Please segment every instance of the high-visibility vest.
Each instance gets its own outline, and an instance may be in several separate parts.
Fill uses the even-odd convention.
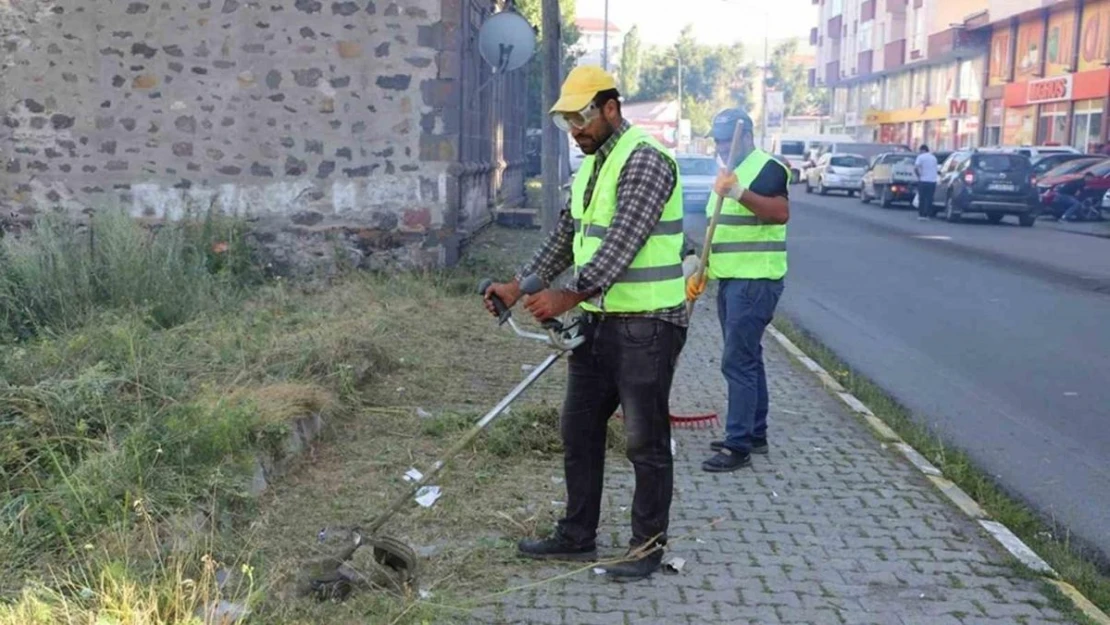
[[[780,279],[787,273],[786,224],[770,224],[762,221],[746,207],[736,200],[725,198],[711,243],[707,275],[713,279]],[[746,157],[734,171],[741,186],[748,188],[768,162],[780,163],[764,151],[757,149]],[[716,206],[718,196],[713,192],[706,208],[707,215],[711,218]]]
[[[674,190],[664,206],[660,220],[626,271],[600,298],[600,305],[592,299],[582,303],[582,309],[593,312],[620,313],[640,313],[669,309],[682,305],[685,299],[685,284],[682,265],[683,225],[682,191],[677,165],[663,146],[640,128],[633,126],[625,132],[602,164],[594,185],[589,206],[584,203],[585,192],[596,161],[595,155],[586,156],[575,176],[572,186],[571,212],[575,225],[573,256],[576,272],[589,262],[600,246],[617,210],[617,186],[621,171],[636,147],[645,144],[652,146],[675,165],[676,180]]]

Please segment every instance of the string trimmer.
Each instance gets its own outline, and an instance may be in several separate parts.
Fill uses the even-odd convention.
[[[345,564],[361,546],[372,545],[374,559],[378,564],[388,568],[404,583],[415,579],[418,562],[417,553],[401,540],[379,533],[383,526],[408,503],[462,450],[470,445],[480,433],[496,419],[528,388],[561,358],[581,344],[585,338],[577,335],[577,324],[566,325],[562,322],[554,319],[543,322],[544,333],[528,331],[517,325],[508,306],[496,296],[490,296],[498,316],[498,325],[508,324],[518,336],[543,343],[554,350],[499,402],[479,420],[418,479],[404,492],[398,495],[384,511],[363,529],[343,530],[342,544],[338,551],[308,563],[305,568],[309,571],[303,592],[315,594],[320,599],[345,597],[359,580]],[[530,276],[521,281],[521,292],[534,295],[545,287],[537,276]],[[492,281],[486,279],[479,286],[479,292],[484,296]],[[319,531],[318,540],[324,543],[330,531],[326,528]]]

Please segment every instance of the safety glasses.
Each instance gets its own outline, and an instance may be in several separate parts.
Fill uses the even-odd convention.
[[[580,111],[571,113],[559,112],[552,114],[552,119],[556,126],[561,130],[568,133],[573,130],[583,128],[597,118],[600,113],[600,111],[595,102],[590,102],[590,104]]]

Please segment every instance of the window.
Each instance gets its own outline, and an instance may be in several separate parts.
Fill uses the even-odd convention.
[[[978,169],[988,172],[1002,172],[1028,169],[1030,166],[1028,158],[1007,154],[991,154],[991,155],[979,154],[975,164]]]
[[[1073,127],[1071,145],[1084,152],[1094,152],[1097,147],[1104,113],[1101,100],[1088,100],[1076,102],[1073,120]]]
[[[710,158],[678,158],[677,162],[680,175],[685,176],[715,176],[718,170],[715,159]]]
[[[915,12],[911,41],[911,50],[924,52],[926,47],[925,43],[926,39],[925,16],[925,12],[923,8],[919,8]]]
[[[867,167],[867,160],[861,157],[852,155],[842,155],[831,158],[829,165],[836,167],[853,168],[863,168]]]
[[[857,42],[857,48],[861,52],[873,49],[873,21],[869,21],[858,27]]]
[[[1066,130],[1069,103],[1064,102],[1042,105],[1039,123],[1037,129],[1037,144],[1042,145],[1059,145],[1067,143]]]

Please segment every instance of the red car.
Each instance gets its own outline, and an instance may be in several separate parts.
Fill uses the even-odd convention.
[[[1089,196],[1100,198],[1110,189],[1110,159],[1104,157],[1092,159],[1092,164],[1075,172],[1061,175],[1049,175],[1037,182],[1042,204],[1051,205],[1055,198],[1055,190],[1059,185],[1083,178],[1088,172],[1093,174],[1093,178],[1089,180],[1079,195],[1079,199],[1084,199]],[[1051,170],[1048,174],[1054,174],[1057,170]],[[1074,163],[1067,163],[1068,167]]]

